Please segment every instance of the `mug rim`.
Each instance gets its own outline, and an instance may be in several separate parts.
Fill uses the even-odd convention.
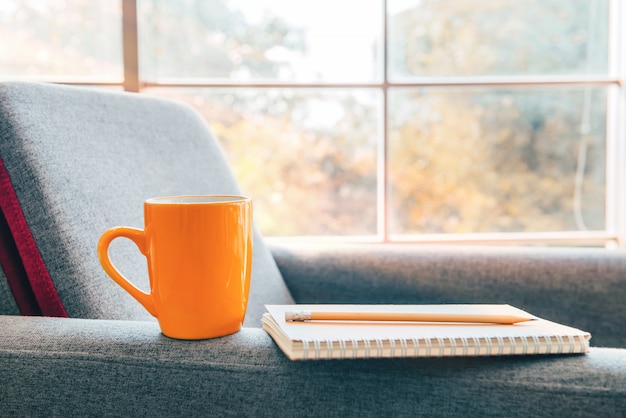
[[[166,196],[151,198],[145,201],[146,204],[162,205],[212,205],[238,203],[251,201],[251,198],[247,196],[237,195],[176,195],[172,196]]]

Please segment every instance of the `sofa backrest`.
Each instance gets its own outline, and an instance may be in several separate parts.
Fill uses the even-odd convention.
[[[21,313],[104,319],[149,319],[149,314],[105,274],[98,261],[96,249],[99,238],[106,229],[122,225],[143,228],[143,201],[150,197],[191,194],[241,194],[221,149],[202,118],[191,108],[183,104],[143,95],[37,83],[9,82],[0,84],[0,207],[2,211],[0,222],[0,260],[7,285],[1,286],[0,313],[13,313],[16,307],[6,303],[6,291],[10,289]],[[292,299],[272,258],[259,234],[255,232],[252,280],[246,326],[259,326],[264,303],[290,303]],[[111,257],[115,265],[140,288],[149,289],[145,259],[132,243],[117,239],[111,246]]]

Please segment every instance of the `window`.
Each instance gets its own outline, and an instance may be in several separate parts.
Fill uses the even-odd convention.
[[[614,246],[626,246],[626,93],[626,6],[619,0],[321,0],[310,2],[279,0],[129,0],[107,1],[66,0],[57,2],[5,0],[0,6],[0,76],[118,88],[185,101],[202,113],[226,151],[244,191],[254,198],[256,223],[265,236],[329,238],[364,241],[413,242],[521,243]]]

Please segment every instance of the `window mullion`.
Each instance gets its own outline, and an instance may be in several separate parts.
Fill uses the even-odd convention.
[[[610,4],[609,45],[609,74],[618,80],[618,84],[609,91],[609,110],[607,118],[607,229],[617,235],[619,246],[626,247],[626,163],[626,117],[626,55],[623,50],[626,46],[626,29],[623,24],[626,20],[626,7],[622,0],[612,0]]]
[[[138,37],[137,4],[137,0],[122,0],[122,33],[123,44],[124,90],[132,92],[139,92],[140,88],[139,67],[138,44]]]

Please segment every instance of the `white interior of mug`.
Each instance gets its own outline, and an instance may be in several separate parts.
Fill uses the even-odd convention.
[[[171,196],[148,199],[146,202],[150,204],[210,204],[227,203],[247,201],[251,199],[248,197],[242,196],[220,195],[199,195],[195,196]]]

